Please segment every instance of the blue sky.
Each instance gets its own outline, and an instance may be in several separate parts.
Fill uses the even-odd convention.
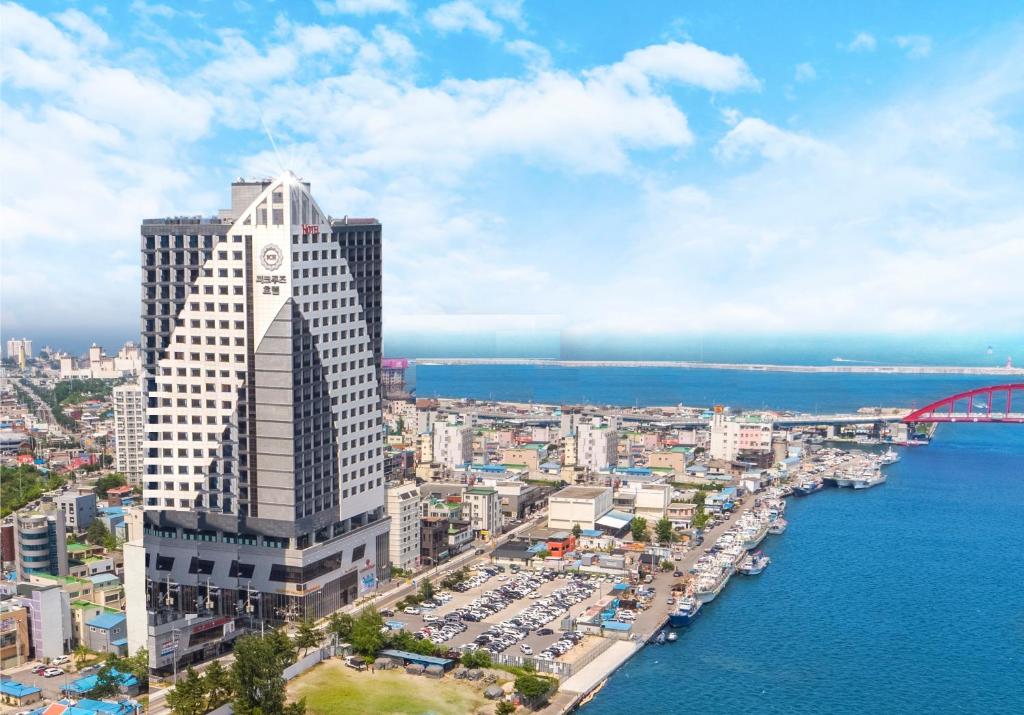
[[[1024,13],[1018,3],[517,2],[513,0],[335,0],[170,2],[3,4],[2,331],[59,342],[61,335],[133,336],[138,326],[138,224],[143,217],[214,212],[228,202],[228,183],[237,176],[273,175],[288,167],[311,182],[319,203],[335,215],[374,215],[385,224],[385,335],[394,344],[481,334],[509,347],[591,341],[600,336],[842,334],[924,339],[938,334],[1019,335],[1024,327],[1024,157],[1020,148],[1024,91]]]

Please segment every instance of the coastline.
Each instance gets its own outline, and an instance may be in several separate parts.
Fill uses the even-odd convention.
[[[754,372],[829,373],[846,374],[922,374],[945,375],[1011,376],[1024,376],[1024,367],[944,366],[914,365],[854,365],[846,363],[830,365],[801,365],[703,362],[699,361],[640,361],[566,360],[539,358],[454,358],[414,358],[409,361],[417,366],[520,365],[546,367],[591,368],[656,368],[728,370]]]
[[[675,580],[670,574],[662,572],[657,575],[652,584],[663,601],[658,606],[640,613],[635,625],[642,628],[641,634],[634,641],[618,641],[599,656],[561,683],[558,690],[546,707],[538,711],[539,715],[564,715],[575,711],[590,694],[601,687],[611,676],[648,645],[655,636],[667,626],[669,619],[669,612],[663,597]],[[688,552],[678,564],[677,568],[684,571],[692,567],[703,554],[715,545],[721,535],[735,525],[742,515],[754,507],[754,498],[746,497],[724,522],[717,525],[707,533],[701,546]]]

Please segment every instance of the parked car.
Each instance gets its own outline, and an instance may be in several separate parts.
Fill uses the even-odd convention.
[[[55,667],[50,667],[45,670],[43,674],[44,677],[48,678],[61,676],[65,674],[65,672],[63,669]]]
[[[384,617],[395,617],[395,611],[391,609],[382,609],[379,614]]]
[[[54,666],[58,666],[63,665],[70,662],[70,658],[66,655],[62,655],[53,659],[50,663]]]

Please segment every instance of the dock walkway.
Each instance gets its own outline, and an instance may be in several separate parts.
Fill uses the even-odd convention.
[[[670,572],[658,574],[651,585],[656,589],[656,597],[648,609],[640,611],[634,624],[635,640],[616,642],[606,651],[561,683],[558,691],[546,707],[538,712],[542,715],[560,715],[571,711],[590,692],[631,658],[666,625],[671,606],[665,603],[676,580]],[[674,562],[675,569],[685,573],[692,568],[701,555],[709,549],[725,531],[732,527],[741,515],[753,507],[754,498],[747,496],[726,520],[705,534],[703,544],[685,554],[681,560]]]

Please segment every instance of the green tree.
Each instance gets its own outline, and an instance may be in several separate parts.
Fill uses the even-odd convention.
[[[296,662],[297,658],[297,654],[295,644],[283,629],[275,629],[266,633],[265,638],[270,640],[275,651],[278,655],[282,669]]]
[[[495,715],[512,715],[516,712],[516,707],[512,702],[505,700],[501,700],[497,705],[494,711]]]
[[[423,600],[432,600],[434,595],[434,589],[430,579],[424,577],[420,583],[419,590],[420,595]]]
[[[671,521],[666,518],[662,518],[657,522],[655,527],[657,538],[659,543],[664,544],[671,543],[674,539],[674,529]]]
[[[105,498],[108,490],[115,487],[127,485],[127,481],[124,475],[117,472],[99,477],[95,484],[95,493],[101,498]]]
[[[119,680],[121,671],[117,667],[119,659],[111,654],[97,672],[97,678],[95,686],[88,692],[89,698],[101,700],[112,697],[118,694],[120,684]]]
[[[206,669],[203,676],[207,699],[207,705],[210,710],[216,709],[230,701],[233,694],[230,672],[222,666],[219,660],[213,660]]]
[[[515,688],[523,697],[527,701],[535,705],[546,701],[551,692],[553,692],[556,683],[553,679],[529,673],[525,673],[515,678]]]
[[[579,540],[581,536],[582,530],[580,525],[578,522],[573,524],[572,530],[572,534],[575,539]]]
[[[362,610],[356,618],[352,629],[351,642],[354,650],[360,654],[368,657],[375,656],[383,647],[385,643],[385,637],[382,632],[384,625],[383,620],[378,611],[371,606]]]
[[[94,519],[90,524],[85,533],[84,537],[86,542],[95,545],[103,545],[111,536],[110,532],[102,521],[98,519]]]
[[[322,637],[315,627],[314,622],[308,619],[304,619],[299,625],[294,641],[295,647],[303,650],[303,656],[305,656],[311,648],[315,648],[320,644]]]
[[[631,523],[631,528],[633,540],[637,542],[646,542],[648,537],[647,532],[647,522],[645,518],[641,517],[634,517]]]
[[[337,636],[338,642],[345,643],[349,642],[351,638],[354,622],[353,617],[347,613],[333,613],[328,622],[327,628],[329,632]]]
[[[492,660],[490,655],[487,651],[477,650],[478,651],[466,652],[461,656],[460,663],[467,668],[487,668],[492,666]]]
[[[231,667],[231,679],[233,692],[232,707],[235,715],[283,715],[287,712],[285,704],[285,683],[282,670],[293,660],[293,653],[290,649],[290,638],[276,630],[263,637],[254,634],[241,637],[235,642],[234,651],[235,659]],[[289,644],[283,653],[281,637]]]
[[[196,672],[193,668],[189,667],[184,678],[179,679],[177,685],[168,692],[166,698],[168,704],[175,715],[203,715],[208,712],[207,703],[207,691],[205,679]]]

